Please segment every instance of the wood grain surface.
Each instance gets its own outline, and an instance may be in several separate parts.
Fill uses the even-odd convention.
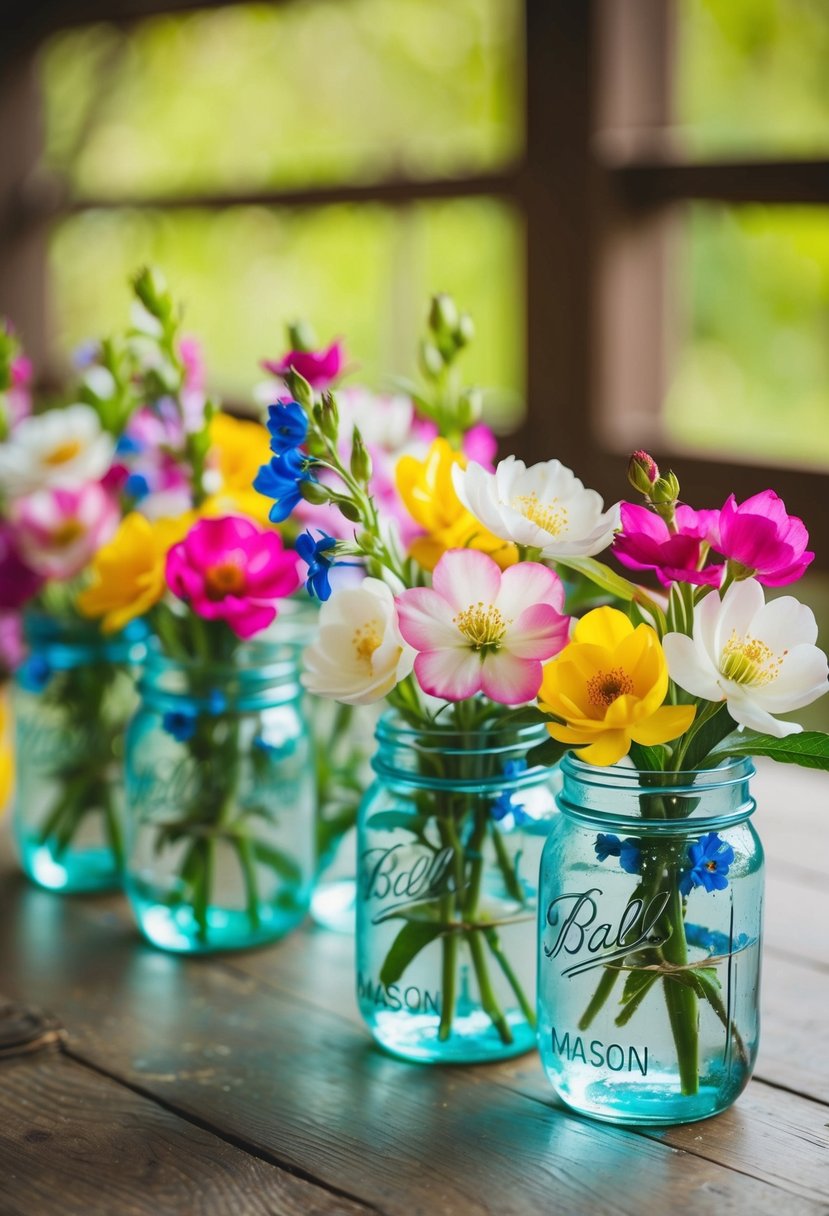
[[[397,1062],[374,1048],[357,1014],[353,995],[351,939],[306,927],[274,948],[211,959],[184,959],[163,954],[142,943],[120,898],[64,899],[26,885],[4,849],[0,867],[0,993],[24,1005],[50,1010],[66,1028],[65,1042],[25,1056],[0,1058],[0,1215],[146,1213],[387,1213],[391,1216],[459,1214],[606,1213],[829,1214],[829,862],[829,782],[820,775],[764,771],[758,776],[759,826],[770,849],[762,1050],[756,1078],[734,1108],[704,1123],[645,1132],[593,1123],[556,1104],[535,1055],[477,1068],[431,1068]]]

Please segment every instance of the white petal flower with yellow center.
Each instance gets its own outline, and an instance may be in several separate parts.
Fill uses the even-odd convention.
[[[79,403],[23,419],[14,430],[9,441],[0,446],[0,483],[8,494],[15,497],[48,488],[75,487],[100,479],[110,467],[114,449],[114,439],[102,429],[98,415],[89,405]]]
[[[453,470],[453,484],[462,503],[495,536],[538,550],[547,559],[594,556],[609,545],[619,524],[618,504],[605,511],[603,500],[597,492],[586,488],[573,472],[556,459],[528,466],[522,461],[510,456],[499,463],[494,474],[473,461],[464,469],[457,467]]]
[[[714,702],[726,701],[729,713],[738,724],[780,738],[803,730],[798,723],[780,721],[771,715],[803,708],[829,690],[829,668],[825,654],[816,645],[817,627],[812,610],[789,595],[765,603],[763,589],[756,579],[733,583],[721,600],[715,591],[704,597],[695,610],[693,637],[671,632],[664,637],[663,646],[672,679],[690,694]]]
[[[366,578],[359,586],[339,589],[320,608],[318,637],[304,652],[303,684],[310,693],[349,704],[368,704],[384,698],[412,669],[415,653],[403,640],[399,632],[394,596],[386,584],[376,578]]]

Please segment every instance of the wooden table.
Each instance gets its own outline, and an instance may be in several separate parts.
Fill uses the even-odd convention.
[[[749,1216],[829,1212],[829,776],[767,766],[757,778],[758,826],[769,853],[762,1048],[756,1078],[733,1109],[709,1122],[643,1132],[593,1123],[557,1106],[534,1054],[509,1063],[471,1068],[433,1068],[399,1063],[374,1048],[358,1017],[351,990],[352,941],[308,926],[274,948],[203,961],[161,954],[139,941],[124,903],[116,898],[62,898],[32,889],[16,874],[5,846],[0,889],[0,993],[24,1007],[49,1011],[55,1018],[28,1045],[0,1058],[0,1212],[2,1216],[241,1215],[385,1212],[396,1216],[551,1213],[703,1213]]]

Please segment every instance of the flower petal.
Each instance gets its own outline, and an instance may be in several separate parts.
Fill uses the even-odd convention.
[[[531,701],[536,697],[542,678],[542,667],[539,661],[520,658],[504,649],[486,656],[482,666],[481,677],[481,686],[484,693],[494,701],[503,704],[519,704]]]
[[[414,671],[421,688],[430,695],[452,701],[465,700],[481,690],[482,666],[478,653],[467,649],[451,650],[447,649],[417,654],[414,665]]]
[[[665,743],[677,738],[688,730],[696,715],[696,706],[663,706],[648,717],[631,728],[629,732],[632,739],[638,743],[647,746]]]
[[[671,678],[681,688],[695,696],[714,702],[723,700],[723,693],[717,678],[718,672],[705,650],[684,634],[676,633],[669,633],[662,639],[662,645]]]
[[[501,573],[496,563],[484,553],[469,549],[454,549],[446,552],[433,571],[432,588],[457,611],[461,610],[479,601],[488,606],[496,601],[501,585]]]

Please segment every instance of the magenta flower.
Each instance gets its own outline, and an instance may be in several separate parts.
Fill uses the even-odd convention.
[[[730,495],[719,514],[718,535],[712,543],[724,557],[744,567],[762,584],[769,586],[781,586],[797,581],[813,561],[814,553],[806,549],[809,539],[807,529],[800,518],[788,515],[783,502],[770,488],[737,505],[734,495]]]
[[[56,487],[40,490],[14,501],[11,508],[11,519],[16,531],[16,540],[23,558],[29,567],[44,578],[66,580],[81,572],[101,546],[111,538],[118,526],[119,512],[116,500],[96,481],[72,488]]]
[[[24,418],[28,417],[31,413],[32,406],[31,387],[33,376],[33,366],[31,360],[25,355],[19,354],[11,360],[11,385],[7,393],[7,404],[9,412],[9,418],[12,429]]]
[[[665,587],[675,580],[699,585],[720,586],[723,568],[722,564],[704,564],[707,544],[716,536],[717,511],[696,511],[684,505],[677,507],[675,516],[676,532],[671,533],[664,519],[653,511],[643,506],[622,502],[620,506],[621,528],[613,541],[613,552],[621,563],[631,569],[653,571]]]
[[[291,350],[278,361],[264,360],[261,365],[275,376],[284,377],[292,369],[304,378],[314,390],[325,390],[335,381],[342,371],[345,361],[345,352],[343,343],[337,340],[327,348],[316,351]]]
[[[19,609],[40,590],[43,580],[25,561],[20,553],[13,529],[8,523],[0,521],[0,612]]]
[[[23,642],[22,621],[19,613],[0,610],[0,680],[4,679],[18,668],[23,660],[24,648]]]
[[[208,620],[224,620],[239,638],[248,638],[270,625],[277,615],[276,601],[288,596],[299,586],[298,559],[294,552],[284,549],[281,538],[275,531],[262,529],[246,517],[203,518],[193,526],[183,540],[171,548],[166,559],[166,580],[171,591],[187,603],[196,614]]]
[[[558,576],[537,562],[521,562],[502,572],[494,561],[484,553],[469,549],[448,550],[434,568],[432,588],[407,589],[396,597],[400,635],[418,651],[413,670],[422,688],[429,694],[457,702],[482,691],[493,700],[507,705],[528,702],[536,696],[542,680],[542,662],[558,653],[568,642],[569,618],[563,614],[564,588]]]

